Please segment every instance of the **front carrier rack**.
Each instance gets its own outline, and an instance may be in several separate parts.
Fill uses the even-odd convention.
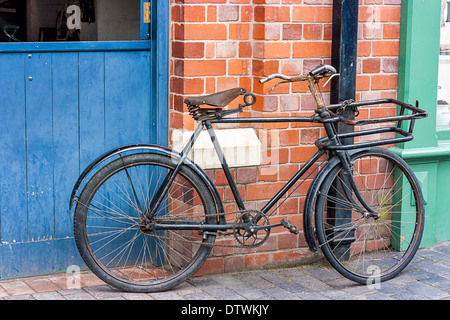
[[[388,139],[382,139],[373,141],[354,143],[347,145],[336,145],[327,137],[322,138],[314,142],[319,149],[324,149],[332,151],[347,150],[406,142],[412,140],[415,120],[425,118],[428,116],[426,111],[419,109],[419,104],[417,100],[416,107],[394,99],[382,99],[376,100],[346,103],[345,105],[341,104],[330,105],[326,107],[330,112],[331,118],[318,120],[323,123],[343,123],[350,126],[361,126],[382,123],[395,122],[396,124],[391,126],[369,129],[346,133],[341,133],[337,134],[337,139],[343,139],[387,133],[396,133],[396,137]],[[370,119],[354,120],[347,119],[337,114],[343,107],[355,110],[359,107],[368,106],[385,105],[388,104],[393,104],[399,107],[398,115]],[[406,121],[410,121],[408,130],[403,129],[407,126]]]

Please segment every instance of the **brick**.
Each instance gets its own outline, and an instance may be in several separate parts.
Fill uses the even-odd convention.
[[[389,6],[375,6],[373,14],[373,18],[375,22],[400,22],[400,14],[401,10],[400,6],[391,7]]]
[[[240,42],[239,45],[239,58],[244,58],[251,57],[252,55],[252,44],[249,42]]]
[[[363,72],[366,73],[380,73],[381,59],[377,58],[370,58],[368,59],[363,60]]]
[[[227,28],[225,24],[218,24],[208,23],[206,24],[187,24],[183,26],[184,30],[183,32],[184,36],[184,40],[227,40]]]
[[[255,7],[255,21],[262,22],[277,22],[290,21],[290,7],[288,6],[266,6],[262,7],[258,6],[259,7]]]
[[[300,142],[303,144],[313,144],[316,140],[320,138],[320,129],[302,129],[300,133]]]
[[[306,21],[311,22],[315,21],[315,8],[311,6],[295,6],[293,9],[293,13],[292,20],[295,21],[300,21],[304,22]]]
[[[223,22],[230,21],[238,21],[239,19],[239,6],[233,6],[227,5],[229,6],[220,6],[218,15],[219,17],[219,21]]]
[[[300,24],[283,24],[283,40],[301,40],[302,38],[302,25]]]
[[[269,199],[275,195],[281,188],[284,184],[280,182],[276,182],[278,183],[269,183],[251,184],[247,186],[247,200],[254,200]]]
[[[257,174],[257,169],[254,167],[247,167],[243,168],[239,168],[237,169],[236,178],[237,183],[251,183],[256,182]]]
[[[250,35],[250,25],[248,24],[244,24],[240,23],[238,24],[230,24],[229,27],[229,37],[230,39],[243,40],[248,40]]]
[[[284,130],[280,131],[279,138],[280,136],[280,145],[283,146],[287,146],[298,145],[300,141],[299,136],[299,131],[296,129],[292,130]]]
[[[264,45],[264,58],[289,58],[291,55],[291,43],[287,42],[266,42]]]
[[[219,58],[234,58],[237,56],[238,46],[237,48],[237,43],[229,41],[221,41],[216,44],[216,57]]]
[[[368,24],[364,24],[363,27],[363,33],[364,39],[374,39],[372,40],[378,39],[378,40],[383,38],[383,25],[379,23],[372,23]]]
[[[304,146],[301,146],[297,147],[291,148],[291,157],[290,159],[292,163],[301,162],[305,162],[312,158],[313,155],[317,152],[317,148],[315,147]]]
[[[280,234],[278,237],[278,249],[286,249],[295,248],[297,245],[298,240],[298,236],[290,233],[288,234]]]
[[[398,77],[395,73],[395,75],[376,75],[372,76],[372,90],[380,90],[393,89],[397,89],[397,81]]]
[[[329,57],[331,54],[331,42],[308,42],[295,42],[293,45],[293,52],[292,54],[294,58],[298,58],[321,57]]]
[[[201,42],[173,42],[172,45],[172,56],[178,58],[202,58],[204,57],[205,49],[205,44]]]
[[[399,39],[400,37],[400,24],[384,24],[383,27],[383,39]]]
[[[332,22],[332,7],[326,6],[317,6],[315,9],[315,21],[318,22]]]
[[[324,25],[315,23],[313,24],[304,24],[303,29],[303,33],[304,39],[311,40],[319,40],[323,38],[323,26]]]
[[[184,63],[184,76],[207,76],[222,75],[226,74],[226,60],[185,60]]]
[[[219,273],[223,272],[223,258],[221,257],[217,257],[215,258],[211,258],[207,259],[200,269],[194,276],[194,277],[199,276],[210,274]]]
[[[298,111],[300,106],[299,103],[299,97],[296,95],[284,95],[281,97],[281,101],[280,106],[281,111]]]
[[[246,267],[248,268],[260,266],[268,263],[269,261],[270,263],[270,258],[269,254],[265,254],[259,253],[260,254],[255,254],[247,256],[246,257]]]
[[[187,22],[204,22],[206,16],[205,11],[205,7],[203,6],[182,6],[182,8],[184,20],[182,21]]]
[[[376,56],[398,56],[399,52],[399,41],[375,41],[373,44],[373,55]]]
[[[279,214],[283,215],[288,214],[295,214],[299,213],[299,199],[296,197],[289,197],[291,198],[287,198],[279,208]]]

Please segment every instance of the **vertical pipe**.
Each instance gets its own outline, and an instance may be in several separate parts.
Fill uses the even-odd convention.
[[[340,75],[339,79],[333,79],[331,85],[331,103],[339,103],[346,100],[355,99],[356,95],[356,77],[357,59],[358,13],[359,5],[358,0],[333,0],[333,7],[332,42],[332,65],[339,71]],[[338,208],[332,210],[328,209],[327,216],[331,218],[329,222],[337,228],[341,225],[348,223],[351,219],[352,214],[351,210]],[[350,258],[350,241],[343,241],[344,244],[338,245],[334,249],[336,255],[346,258]],[[338,133],[348,133],[353,132],[354,127],[339,123],[337,129]],[[352,110],[344,110],[342,116],[352,121],[355,117],[355,112]],[[339,189],[344,187],[341,185],[335,185],[335,196],[345,194]],[[348,138],[341,141],[344,144],[353,144],[353,138]],[[347,235],[349,239],[354,238],[353,232]],[[345,181],[345,177],[342,176],[340,180]]]

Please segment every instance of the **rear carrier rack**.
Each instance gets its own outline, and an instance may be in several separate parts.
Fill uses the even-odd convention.
[[[426,111],[419,109],[419,102],[416,100],[416,107],[394,99],[382,99],[378,100],[358,102],[353,102],[341,104],[331,105],[327,107],[332,117],[327,119],[319,119],[323,123],[343,123],[350,126],[360,126],[392,122],[396,123],[391,126],[361,130],[353,132],[336,134],[338,138],[342,139],[382,134],[383,133],[393,133],[397,134],[394,138],[384,139],[373,141],[362,142],[345,145],[335,145],[326,137],[320,139],[315,142],[316,146],[320,149],[324,149],[333,151],[342,150],[346,150],[392,144],[409,141],[413,139],[413,131],[416,118],[417,119],[427,118],[428,114]],[[370,119],[354,120],[346,119],[338,114],[345,108],[350,108],[356,111],[358,107],[368,106],[385,105],[392,104],[397,106],[397,115]],[[409,120],[409,127],[406,132],[407,123]]]

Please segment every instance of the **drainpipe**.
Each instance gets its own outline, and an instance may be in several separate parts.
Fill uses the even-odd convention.
[[[332,52],[331,63],[340,74],[340,78],[336,77],[331,81],[331,103],[333,104],[342,102],[346,100],[355,99],[356,93],[357,44],[358,38],[358,9],[359,5],[358,0],[333,0],[332,46]],[[348,223],[351,219],[351,210],[341,209],[337,209],[333,212],[329,212],[329,215],[334,215],[333,224],[337,227],[342,224]],[[334,250],[336,255],[346,258],[350,258],[350,252],[349,247],[354,235],[349,233],[347,241],[338,244]],[[355,128],[340,123],[337,128],[338,133],[345,133],[352,132]],[[353,120],[356,113],[352,110],[345,110],[341,116]],[[353,144],[353,138],[349,138],[342,141],[345,144]],[[339,190],[335,193],[339,194]]]

